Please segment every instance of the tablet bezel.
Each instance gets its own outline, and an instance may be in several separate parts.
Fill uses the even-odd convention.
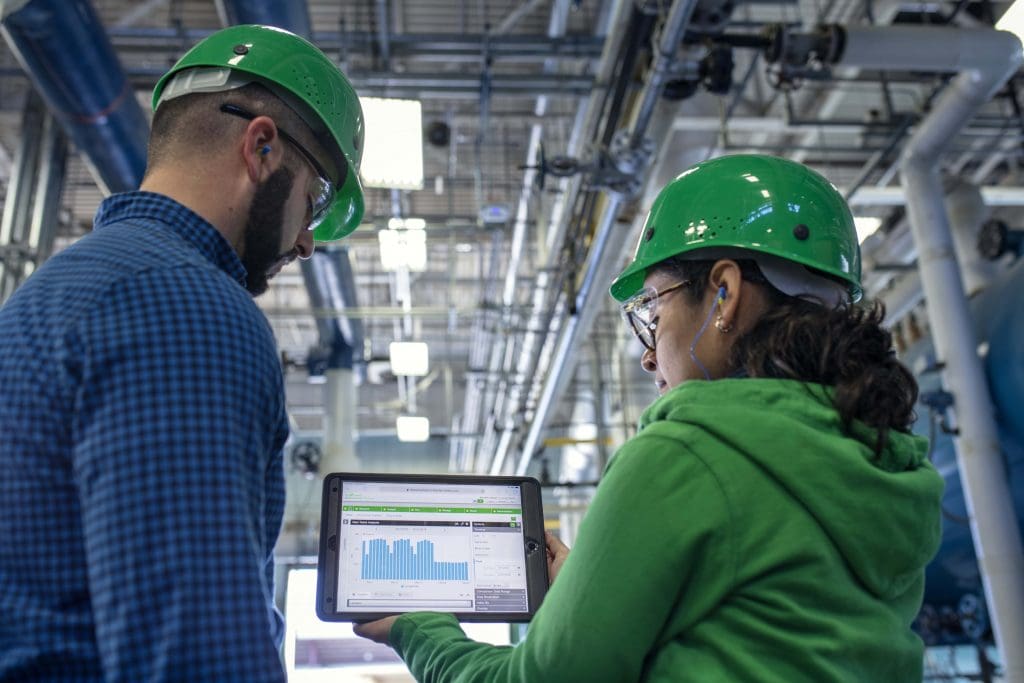
[[[499,485],[517,485],[521,487],[524,552],[526,567],[528,611],[507,613],[451,612],[462,622],[529,622],[536,612],[549,586],[540,484],[535,478],[512,476],[432,475],[379,474],[371,473],[331,473],[324,478],[317,577],[316,612],[321,620],[331,622],[359,622],[379,619],[403,612],[338,612],[334,608],[337,591],[340,554],[338,550],[338,532],[343,485],[345,481],[430,484]]]

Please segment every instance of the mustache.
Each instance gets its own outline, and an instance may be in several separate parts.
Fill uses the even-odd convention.
[[[284,265],[289,264],[301,256],[298,248],[294,247],[292,249],[279,255],[275,262]]]

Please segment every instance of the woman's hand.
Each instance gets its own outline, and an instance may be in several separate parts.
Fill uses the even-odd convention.
[[[549,585],[553,583],[563,564],[567,558],[570,550],[558,537],[545,530],[546,549],[549,580]]]
[[[389,641],[389,637],[392,626],[399,617],[397,615],[369,622],[359,623],[353,625],[353,630],[356,635],[386,645],[390,645]]]

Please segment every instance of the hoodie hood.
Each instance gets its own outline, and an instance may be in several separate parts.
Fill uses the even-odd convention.
[[[905,592],[938,550],[941,537],[940,505],[944,482],[928,460],[928,441],[922,437],[890,430],[886,449],[877,457],[873,451],[877,431],[861,423],[853,424],[848,434],[843,433],[839,414],[831,404],[832,390],[824,386],[789,380],[752,378],[686,382],[658,399],[641,415],[640,430],[680,434],[674,423],[698,429],[720,447],[731,450],[753,461],[797,499],[821,526],[857,577],[873,593],[886,600]]]

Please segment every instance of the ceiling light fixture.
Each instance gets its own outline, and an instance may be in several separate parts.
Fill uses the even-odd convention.
[[[416,416],[398,416],[396,420],[396,432],[398,440],[404,442],[424,442],[428,440],[430,435],[430,425],[428,417]]]
[[[423,156],[422,107],[418,100],[408,100],[362,97],[360,101],[363,109],[365,128],[364,152],[359,172],[365,187],[413,190],[422,190],[424,181]]]

